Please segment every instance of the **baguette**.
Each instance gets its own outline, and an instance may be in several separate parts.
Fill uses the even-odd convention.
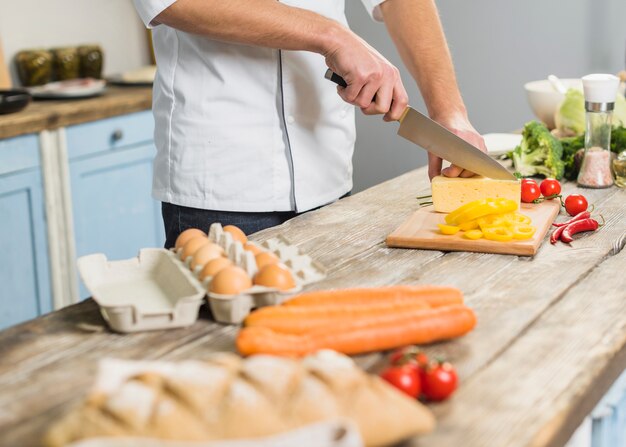
[[[110,382],[106,387],[98,386],[84,402],[52,426],[45,437],[44,446],[59,447],[81,440],[94,437],[138,437],[180,441],[207,441],[264,437],[325,420],[349,419],[357,426],[366,445],[374,447],[393,444],[410,437],[431,431],[435,421],[429,410],[417,401],[406,396],[379,378],[362,372],[349,358],[330,351],[322,351],[301,361],[269,356],[253,356],[243,360],[233,355],[214,357],[205,362],[188,361],[179,363],[114,361],[108,367],[101,367],[100,375]],[[120,378],[114,376],[134,368],[139,370]]]

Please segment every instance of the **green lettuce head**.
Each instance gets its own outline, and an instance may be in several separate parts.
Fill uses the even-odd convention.
[[[566,93],[565,98],[561,104],[555,115],[555,122],[561,136],[572,136],[585,134],[585,118],[584,95],[582,91],[575,89],[569,89]],[[626,98],[619,94],[616,99],[612,122],[613,126],[626,126]]]
[[[565,97],[555,115],[555,119],[556,127],[562,136],[571,136],[583,134],[585,131],[585,119],[584,96],[582,91],[570,88],[566,92]]]

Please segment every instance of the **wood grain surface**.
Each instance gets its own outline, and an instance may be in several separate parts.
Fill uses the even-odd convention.
[[[532,225],[536,227],[536,231],[532,238],[525,240],[514,240],[505,242],[493,241],[482,238],[477,240],[471,240],[464,237],[462,232],[452,235],[443,235],[438,228],[437,224],[445,224],[445,213],[436,213],[432,205],[420,208],[387,237],[386,243],[389,247],[406,248],[416,248],[447,251],[464,251],[525,256],[531,256],[535,255],[559,210],[560,205],[556,200],[542,202],[538,204],[522,204],[520,212],[532,219]]]
[[[37,133],[43,130],[49,130],[72,125],[140,111],[150,109],[152,101],[152,87],[121,87],[107,86],[105,93],[97,97],[84,99],[32,101],[23,111],[6,115],[0,115],[0,139],[31,133]]]
[[[508,446],[562,446],[626,365],[626,303],[624,299],[626,259],[623,249],[626,239],[626,191],[615,188],[604,190],[578,190],[573,184],[565,184],[563,193],[583,192],[607,222],[597,233],[581,235],[570,245],[544,243],[533,258],[479,253],[388,248],[384,242],[387,235],[419,208],[415,197],[430,192],[426,172],[422,168],[251,237],[256,242],[282,234],[330,269],[329,278],[308,288],[312,289],[393,284],[446,284],[460,287],[479,318],[476,330],[461,339],[426,347],[427,354],[445,357],[456,364],[462,384],[452,400],[431,406],[440,424],[434,434],[408,442],[408,446]],[[107,357],[130,359],[201,359],[214,351],[233,350],[237,327],[214,323],[204,307],[196,324],[186,329],[119,335],[108,331],[92,300],[87,301],[0,332],[0,438],[3,445],[36,445],[48,425],[83,398],[94,378],[98,360]],[[374,354],[355,358],[361,366],[377,372],[384,363],[384,355]]]

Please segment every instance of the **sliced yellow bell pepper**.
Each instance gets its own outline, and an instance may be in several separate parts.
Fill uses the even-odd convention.
[[[482,199],[480,200],[473,201],[464,205],[449,213],[446,217],[446,223],[451,224],[456,220],[458,216],[471,209],[481,205],[486,205],[488,199]]]
[[[461,227],[442,224],[438,224],[441,233],[445,235],[453,235],[459,232],[460,228]]]
[[[528,225],[532,223],[532,220],[527,216],[523,214],[516,212],[512,213],[510,213],[504,216],[507,220],[513,224],[528,224]]]
[[[497,226],[502,226],[507,225],[508,221],[504,215],[494,214],[477,219],[478,226],[482,229]]]
[[[493,214],[501,214],[511,212],[517,210],[517,203],[513,200],[502,198],[498,198],[496,199],[487,199],[471,202],[454,211],[446,216],[446,223],[457,226],[463,223]]]
[[[497,227],[492,227],[483,229],[483,237],[488,240],[499,241],[508,241],[512,240],[514,235],[513,231],[509,228],[505,226],[501,226]]]
[[[536,229],[534,226],[524,224],[520,224],[512,227],[513,235],[514,238],[520,240],[528,239],[532,238],[535,233]]]
[[[459,225],[460,230],[465,231],[473,230],[478,228],[479,224],[477,220],[473,220],[471,221],[465,222]]]
[[[482,231],[477,229],[467,231],[464,233],[464,237],[468,239],[475,240],[479,239],[483,237],[483,235]]]

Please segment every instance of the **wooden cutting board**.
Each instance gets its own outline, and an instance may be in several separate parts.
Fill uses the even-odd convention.
[[[444,223],[446,214],[435,212],[433,206],[423,207],[418,210],[393,232],[387,237],[386,242],[389,247],[428,249],[446,251],[465,251],[504,254],[524,256],[532,256],[536,253],[551,225],[559,211],[559,203],[554,200],[536,204],[522,204],[520,212],[532,218],[532,225],[538,228],[532,239],[506,242],[491,241],[484,239],[472,240],[464,238],[462,232],[452,235],[444,235],[439,232],[437,224]]]

